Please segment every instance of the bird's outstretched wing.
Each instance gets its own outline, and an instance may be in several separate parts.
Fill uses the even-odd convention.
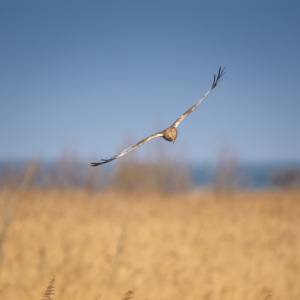
[[[107,163],[120,157],[126,154],[132,150],[133,150],[138,147],[144,144],[154,138],[163,136],[163,131],[162,131],[148,137],[142,140],[133,146],[130,147],[120,152],[111,158],[106,160],[104,159],[102,159],[102,162],[98,163],[91,163],[91,166],[95,167],[96,166]]]
[[[220,67],[219,70],[217,78],[216,79],[216,75],[214,75],[214,80],[211,88],[196,104],[188,110],[171,125],[176,128],[184,118],[192,112],[194,111],[194,110],[208,94],[216,87],[221,80],[222,76],[226,73],[224,71],[225,69]]]

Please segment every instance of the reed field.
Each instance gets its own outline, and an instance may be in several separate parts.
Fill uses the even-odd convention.
[[[145,192],[128,193],[112,191],[92,192],[81,189],[32,189],[19,192],[4,187],[0,191],[1,206],[0,267],[0,299],[7,300],[24,299],[40,299],[54,276],[56,293],[51,299],[91,299],[120,299],[127,291],[134,290],[134,299],[186,299],[223,300],[278,299],[295,300],[300,298],[300,190],[216,193],[212,191],[196,191],[170,195]]]

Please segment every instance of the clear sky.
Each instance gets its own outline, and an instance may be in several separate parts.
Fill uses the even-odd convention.
[[[66,146],[76,150],[81,158],[88,159],[92,155],[98,159],[111,157],[124,145],[127,136],[134,143],[169,126],[183,113],[198,101],[211,87],[213,76],[221,65],[227,69],[221,84],[178,126],[179,133],[175,144],[166,142],[165,149],[171,153],[183,148],[186,159],[191,162],[214,160],[221,145],[227,142],[243,161],[300,161],[300,30],[300,1],[239,1],[235,0],[221,1],[152,1],[140,0],[104,1],[50,0],[28,1],[1,0],[0,8],[0,159],[57,158]],[[136,150],[139,155],[151,148],[150,142]]]

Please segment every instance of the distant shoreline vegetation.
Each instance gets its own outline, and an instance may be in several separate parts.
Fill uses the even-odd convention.
[[[13,186],[18,184],[29,165],[34,165],[36,170],[35,178],[33,185],[37,187],[48,188],[54,187],[67,188],[71,188],[75,187],[99,190],[110,188],[130,191],[134,191],[139,189],[166,192],[181,192],[198,188],[211,188],[223,190],[242,189],[262,189],[296,187],[300,187],[300,162],[280,162],[258,163],[239,163],[236,161],[231,161],[212,163],[179,163],[176,161],[160,161],[157,163],[148,163],[129,160],[124,160],[112,165],[104,166],[100,168],[91,168],[87,162],[71,159],[62,158],[56,161],[27,161],[23,160],[15,161],[0,161],[0,186]]]

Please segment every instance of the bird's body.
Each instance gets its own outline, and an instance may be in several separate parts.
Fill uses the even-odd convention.
[[[213,84],[210,90],[192,107],[188,110],[171,125],[171,126],[164,130],[148,137],[144,139],[135,145],[124,150],[120,152],[111,158],[106,160],[102,159],[102,162],[98,163],[91,163],[91,166],[96,166],[107,163],[122,156],[126,154],[132,150],[144,144],[150,140],[157,137],[161,137],[165,139],[166,141],[173,142],[176,140],[177,136],[177,127],[184,118],[192,112],[194,111],[194,110],[200,103],[217,85],[220,81],[222,77],[224,74],[224,70],[225,69],[221,70],[221,67],[220,67],[217,78],[214,75],[214,79]]]
[[[163,135],[162,137],[166,140],[170,142],[174,142],[176,140],[177,136],[177,130],[173,125],[169,127],[163,131]]]

